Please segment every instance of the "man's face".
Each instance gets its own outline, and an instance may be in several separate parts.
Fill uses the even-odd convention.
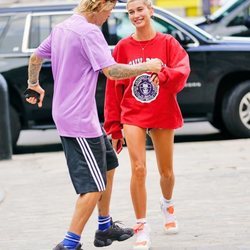
[[[96,17],[95,21],[96,20],[95,24],[99,26],[102,26],[105,21],[107,20],[111,13],[111,12],[115,6],[115,1],[114,3],[110,3],[109,6],[104,7],[103,10],[101,10],[98,14],[97,12]]]

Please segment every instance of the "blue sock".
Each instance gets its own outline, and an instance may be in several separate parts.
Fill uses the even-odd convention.
[[[102,231],[106,230],[107,229],[111,226],[111,217],[109,216],[98,216],[98,229]]]
[[[76,247],[80,241],[80,236],[75,234],[71,232],[67,232],[64,239],[62,243],[65,248],[70,249],[75,249]]]

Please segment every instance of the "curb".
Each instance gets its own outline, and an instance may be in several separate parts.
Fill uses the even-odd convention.
[[[3,190],[0,189],[0,205],[1,203],[4,199],[5,195]]]

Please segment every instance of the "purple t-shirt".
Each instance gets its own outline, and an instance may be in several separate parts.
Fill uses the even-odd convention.
[[[107,43],[100,29],[96,25],[88,23],[86,19],[80,15],[75,14],[55,27],[48,38],[44,40],[40,46],[36,49],[35,54],[42,58],[51,59],[54,82],[54,89],[52,115],[60,136],[93,138],[101,136],[102,134],[98,117],[95,95],[99,71],[116,63],[113,58]]]

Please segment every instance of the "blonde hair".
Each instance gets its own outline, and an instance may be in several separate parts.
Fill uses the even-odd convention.
[[[115,5],[117,0],[81,0],[77,7],[76,7],[75,11],[79,13],[98,13],[104,10],[108,10],[112,9]]]
[[[150,0],[140,0],[143,1],[144,4],[149,8],[153,7],[152,1]],[[127,0],[127,6],[128,8],[128,4],[132,2],[139,1],[137,0]]]

